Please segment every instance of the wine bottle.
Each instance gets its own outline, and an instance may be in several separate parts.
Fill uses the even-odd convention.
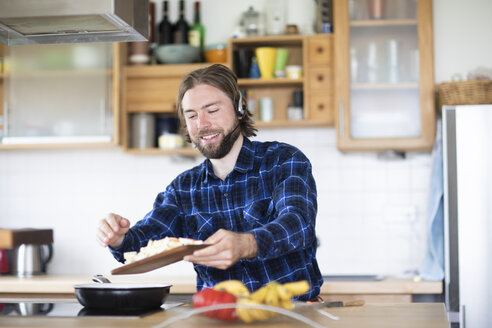
[[[162,19],[159,25],[159,44],[161,45],[168,44],[172,44],[173,42],[173,27],[168,18],[168,2],[167,0],[163,2],[163,12]]]
[[[204,47],[204,41],[205,29],[203,25],[201,24],[200,19],[200,3],[199,1],[195,1],[195,3],[194,22],[190,28],[189,35],[189,44],[193,46],[199,47],[200,49],[201,54],[203,55]]]
[[[184,0],[180,0],[179,5],[180,9],[179,10],[179,18],[174,27],[174,43],[179,44],[188,44],[188,38],[189,26],[185,19]]]

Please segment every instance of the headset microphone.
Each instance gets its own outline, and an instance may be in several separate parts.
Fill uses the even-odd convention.
[[[231,138],[234,132],[240,127],[240,123],[238,123],[234,129],[224,137],[223,143],[228,143],[230,138]]]

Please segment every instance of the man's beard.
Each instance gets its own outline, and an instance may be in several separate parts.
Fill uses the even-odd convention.
[[[209,159],[220,159],[224,157],[229,153],[233,146],[235,142],[238,138],[241,132],[241,129],[238,129],[228,137],[227,137],[231,132],[235,128],[232,128],[224,137],[220,142],[218,146],[212,144],[204,145],[200,143],[200,139],[199,137],[193,142],[202,155]]]

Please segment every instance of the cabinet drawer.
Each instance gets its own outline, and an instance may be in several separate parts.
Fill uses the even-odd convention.
[[[144,79],[131,79],[127,81],[126,90],[127,112],[171,112],[175,111],[176,96],[182,79],[178,78],[163,79],[157,78],[148,78]]]
[[[315,120],[324,122],[328,123],[333,126],[334,122],[333,97],[331,95],[314,95],[309,98],[309,109],[310,107],[309,118],[311,120]]]
[[[309,39],[308,54],[309,64],[325,64],[329,65],[333,62],[332,57],[333,57],[332,53],[332,44],[333,40],[331,35],[323,36],[312,37]]]
[[[329,89],[330,93],[333,87],[333,80],[333,76],[331,66],[322,66],[324,67],[311,68],[309,71],[309,75],[308,79],[309,87],[312,90],[320,91],[321,90],[328,92]]]

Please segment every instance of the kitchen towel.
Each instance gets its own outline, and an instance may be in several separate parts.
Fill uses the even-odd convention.
[[[436,134],[436,138],[432,153],[432,169],[427,218],[427,243],[425,256],[420,271],[420,276],[426,280],[440,280],[444,279],[444,213],[443,202],[444,198],[443,175],[443,165],[442,142],[441,123],[439,119],[437,123]]]

